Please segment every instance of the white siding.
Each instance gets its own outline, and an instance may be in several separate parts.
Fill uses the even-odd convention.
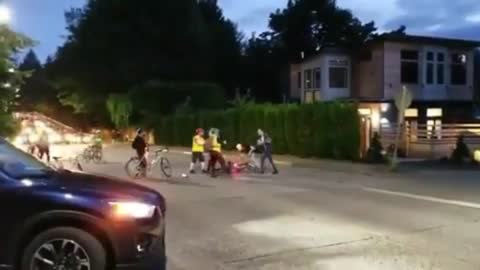
[[[413,94],[415,100],[469,100],[473,99],[474,61],[473,51],[468,52],[466,51],[450,50],[443,48],[446,52],[445,73],[445,86],[426,86],[424,81],[425,69],[425,58],[426,48],[434,47],[436,46],[424,46],[404,44],[400,43],[386,42],[384,45],[384,97],[392,100],[402,87],[401,78],[401,60],[400,56],[401,50],[415,50],[419,51],[419,84],[405,84]],[[451,72],[450,61],[450,55],[455,52],[467,54],[467,84],[464,86],[455,86],[450,84],[450,76]]]
[[[351,79],[352,75],[351,64],[351,60],[348,56],[344,55],[336,54],[322,54],[301,64],[302,76],[302,93],[301,98],[302,102],[305,102],[305,91],[319,91],[315,94],[320,97],[320,101],[329,101],[334,100],[340,98],[347,98],[351,97],[351,89],[352,81]],[[330,88],[329,77],[329,60],[340,60],[348,62],[347,71],[348,69],[347,84],[348,88]],[[306,89],[305,80],[305,70],[314,70],[319,67],[321,71],[321,81],[320,88],[316,88]],[[312,78],[315,76],[312,74]]]

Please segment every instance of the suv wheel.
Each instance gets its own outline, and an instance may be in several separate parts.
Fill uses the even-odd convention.
[[[106,267],[106,253],[104,248],[100,242],[92,235],[84,231],[75,228],[63,227],[59,227],[44,232],[35,237],[28,245],[24,251],[21,263],[21,270],[53,269],[60,270],[68,270],[72,269],[79,270],[104,270]]]

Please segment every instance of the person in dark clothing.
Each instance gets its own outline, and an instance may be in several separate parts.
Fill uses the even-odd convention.
[[[273,169],[273,174],[278,174],[278,170],[273,160],[272,153],[272,140],[263,130],[259,129],[258,128],[258,132],[259,138],[257,142],[257,146],[262,150],[261,163],[261,173],[265,173],[264,172],[265,159],[269,161]]]
[[[43,157],[46,156],[47,162],[50,162],[50,148],[49,139],[48,135],[46,131],[43,131],[40,136],[38,143],[37,141],[37,146],[39,157],[42,161],[43,159]]]
[[[146,132],[142,129],[137,129],[137,134],[133,142],[132,143],[132,147],[136,152],[139,159],[140,160],[141,160],[140,164],[141,168],[145,171],[142,173],[146,174],[147,162],[145,155],[147,151],[148,145],[146,141]]]

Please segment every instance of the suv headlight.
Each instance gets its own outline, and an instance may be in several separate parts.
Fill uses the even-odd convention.
[[[109,205],[112,207],[113,217],[124,218],[145,219],[153,217],[155,212],[155,206],[149,204],[137,202],[109,202]]]

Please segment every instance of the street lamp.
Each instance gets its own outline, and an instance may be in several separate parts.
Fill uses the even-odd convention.
[[[11,14],[10,10],[7,6],[3,5],[0,5],[0,24],[5,24],[9,22],[10,22],[11,18]]]

